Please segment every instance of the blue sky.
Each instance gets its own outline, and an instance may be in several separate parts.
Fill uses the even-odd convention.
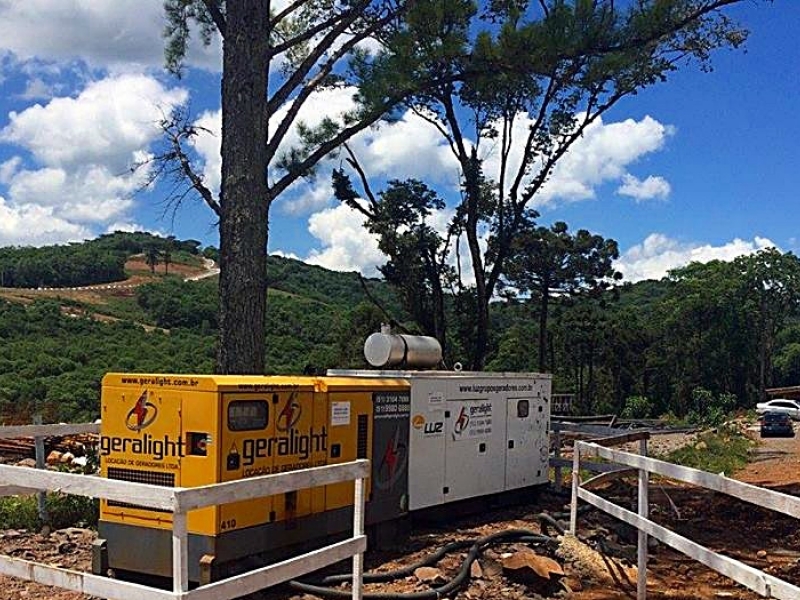
[[[584,227],[619,241],[622,254],[619,266],[630,280],[658,276],[691,260],[727,259],[771,245],[797,252],[800,246],[795,209],[800,172],[796,148],[800,135],[800,1],[775,0],[774,4],[746,1],[730,12],[752,31],[745,51],[722,51],[713,58],[714,72],[701,74],[694,66],[671,75],[670,80],[621,103],[581,142],[554,178],[540,206],[542,224],[564,219],[574,228]],[[147,176],[143,170],[131,174],[130,165],[148,155],[158,140],[157,119],[172,106],[188,106],[194,117],[214,131],[219,125],[219,47],[193,47],[186,78],[178,80],[162,72],[161,0],[29,0],[25,3],[0,0],[0,245],[39,245],[79,240],[115,229],[147,229],[217,245],[213,214],[198,201],[185,203],[173,220],[163,206],[164,186],[140,193]],[[327,175],[336,162],[323,163],[320,181],[299,186],[273,206],[269,249],[331,268],[372,273],[382,258],[357,216],[331,199]],[[382,178],[416,176],[446,191],[456,183],[452,162],[436,135],[410,116],[394,126],[369,133],[354,143],[370,171]],[[218,138],[208,137],[197,144],[197,165],[212,186],[218,181]],[[348,107],[349,95],[330,93],[313,100],[308,115]],[[444,224],[448,213],[436,216]]]

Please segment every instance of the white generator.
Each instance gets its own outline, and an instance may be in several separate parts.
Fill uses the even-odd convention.
[[[407,510],[414,511],[457,501],[548,483],[548,466],[551,375],[531,373],[500,373],[448,371],[329,370],[329,376],[374,377],[406,380],[411,384],[410,407],[402,407],[408,414],[408,434],[399,430],[400,443],[396,447],[396,462],[408,465],[408,487]],[[374,419],[391,418],[404,422],[406,415],[379,414],[381,407],[376,407]],[[398,408],[388,404],[387,409]]]

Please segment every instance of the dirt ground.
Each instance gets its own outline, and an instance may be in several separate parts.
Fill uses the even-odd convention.
[[[518,578],[503,570],[503,563],[525,552],[523,545],[511,542],[489,548],[480,558],[468,584],[452,597],[461,600],[568,598],[579,600],[618,600],[635,598],[636,577],[635,560],[636,531],[597,511],[591,511],[579,518],[578,532],[582,545],[563,544],[556,552],[543,546],[536,549],[539,554],[553,557],[566,573],[548,582],[535,577]],[[800,531],[795,520],[722,495],[689,486],[652,482],[650,492],[651,518],[687,538],[800,586]],[[544,510],[554,514],[565,510],[569,498],[543,492],[535,504],[497,509],[437,526],[431,523],[417,527],[412,535],[395,548],[367,554],[367,569],[391,570],[413,562],[449,542],[513,528],[540,530],[537,514]],[[758,596],[671,549],[654,542],[648,564],[648,596],[653,599],[754,600]],[[57,565],[76,570],[89,570],[92,531],[73,529],[45,534],[20,531],[0,531],[0,553]],[[800,496],[800,435],[796,438],[760,440],[749,465],[734,477],[741,480]],[[443,558],[434,571],[407,576],[391,583],[367,585],[368,592],[419,592],[450,578],[460,569],[466,550]],[[84,600],[90,597],[0,576],[0,600]],[[624,481],[612,483],[598,493],[630,508],[635,502],[635,487]],[[310,600],[315,597],[286,590],[255,596],[252,600]],[[663,443],[667,449],[687,442],[674,436],[651,443],[653,450]]]

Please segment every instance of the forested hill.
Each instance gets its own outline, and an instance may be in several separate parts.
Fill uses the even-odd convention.
[[[142,254],[149,264],[177,262],[200,254],[200,242],[194,240],[180,241],[173,238],[164,238],[147,233],[115,232],[86,242],[37,248],[29,247],[0,247],[0,287],[18,288],[65,287],[85,286],[120,281],[126,278],[125,264],[131,256]]]
[[[52,420],[94,419],[98,416],[100,379],[108,371],[163,372],[212,372],[218,305],[216,277],[195,281],[184,281],[186,277],[203,273],[202,258],[217,258],[215,248],[201,248],[199,242],[172,240],[146,234],[117,233],[81,244],[40,248],[0,248],[0,270],[6,276],[0,289],[0,421],[24,421],[35,411]],[[402,319],[402,311],[387,284],[375,279],[360,281],[357,274],[335,272],[274,255],[269,260],[268,373],[297,373],[335,367],[364,367],[361,349],[364,338],[386,320],[383,310]],[[78,285],[95,285],[90,289],[66,289]],[[382,308],[369,301],[364,286]],[[115,265],[112,271],[105,269],[106,259]],[[115,280],[116,286],[95,286]]]
[[[574,393],[579,412],[614,412],[637,416],[705,414],[718,408],[752,407],[765,387],[800,384],[800,266],[794,255],[768,251],[727,263],[693,264],[672,272],[667,279],[620,285],[598,296],[552,297],[551,315],[547,325],[546,370],[553,373],[556,391]],[[0,256],[19,265],[32,255],[42,272],[59,272],[66,258],[96,251],[99,244],[122,258],[121,285],[77,289],[0,289],[0,420],[24,421],[35,411],[54,421],[97,418],[100,380],[107,371],[154,372],[212,372],[218,307],[217,277],[187,281],[205,270],[217,251],[189,241],[166,240],[145,234],[114,234],[83,245],[28,250],[0,249]],[[361,280],[357,274],[336,272],[273,255],[268,262],[267,372],[284,374],[364,367],[363,340],[386,320],[397,320],[412,332],[416,328],[389,284],[377,279]],[[534,297],[492,303],[488,369],[496,371],[538,371],[538,302]],[[447,363],[463,360],[470,333],[469,304],[447,301]]]

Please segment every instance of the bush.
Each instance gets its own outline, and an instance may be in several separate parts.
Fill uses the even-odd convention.
[[[95,528],[99,518],[99,501],[95,499],[54,492],[47,494],[45,504],[49,519],[48,524],[54,529],[61,529],[69,527]],[[0,498],[0,529],[24,529],[32,531],[39,530],[44,524],[38,515],[38,500],[36,495]]]
[[[744,467],[748,461],[748,451],[754,445],[752,441],[735,428],[722,426],[717,432],[701,435],[696,442],[678,449],[660,458],[669,462],[713,473],[723,472],[729,475]]]
[[[645,419],[651,417],[652,403],[647,397],[641,396],[632,396],[626,399],[625,406],[621,414],[622,418],[627,419]]]
[[[692,393],[692,408],[687,415],[687,421],[692,424],[715,427],[721,425],[735,408],[737,404],[737,399],[735,395],[727,392],[723,392],[715,396],[714,394],[705,388],[700,387],[694,389]]]

